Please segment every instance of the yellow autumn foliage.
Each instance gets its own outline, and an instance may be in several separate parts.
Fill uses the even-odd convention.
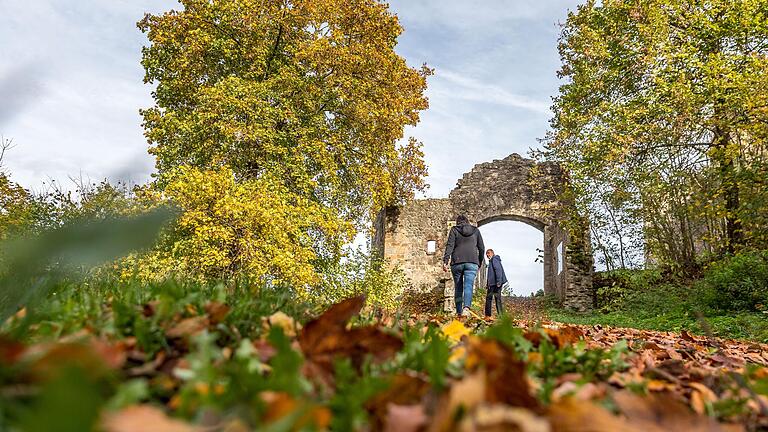
[[[205,170],[183,165],[168,175],[169,181],[160,196],[179,207],[180,213],[176,222],[164,235],[155,251],[141,257],[134,257],[124,264],[123,276],[134,276],[137,269],[141,278],[160,278],[175,276],[205,280],[227,279],[236,276],[272,283],[285,283],[306,294],[306,286],[318,284],[317,261],[322,258],[316,251],[323,248],[319,237],[313,237],[313,232],[323,232],[323,239],[332,238],[342,242],[349,241],[351,233],[349,224],[339,220],[328,210],[306,199],[291,193],[281,182],[267,176],[253,179],[237,180],[232,170],[226,167]]]

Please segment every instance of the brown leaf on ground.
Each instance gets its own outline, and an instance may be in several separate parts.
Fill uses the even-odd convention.
[[[265,363],[269,362],[277,353],[277,350],[266,340],[260,339],[252,342],[252,344],[255,350],[260,362]]]
[[[471,410],[480,404],[485,400],[487,393],[487,377],[485,369],[482,368],[471,374],[467,375],[461,380],[454,383],[451,387],[449,393],[449,397],[448,410],[452,412],[460,408],[465,411]]]
[[[327,332],[323,338],[313,338],[316,342],[315,346],[300,345],[310,365],[314,365],[324,372],[326,381],[330,382],[329,378],[333,372],[335,360],[339,358],[349,358],[355,368],[359,368],[363,365],[365,358],[369,356],[375,361],[381,362],[394,356],[403,346],[403,342],[399,337],[386,333],[379,328],[374,326],[354,328],[348,330],[343,327],[334,332]]]
[[[612,414],[604,408],[591,402],[583,401],[578,401],[572,398],[566,398],[550,406],[547,411],[547,417],[549,418],[553,432],[644,432],[644,430],[629,424],[623,419]]]
[[[527,376],[525,363],[516,359],[515,353],[508,347],[496,341],[471,337],[468,342],[468,351],[466,365],[467,371],[472,372],[485,365],[486,373],[486,401],[493,403],[501,403],[538,410],[540,405],[537,399],[532,395]]]
[[[420,403],[425,394],[429,391],[430,385],[426,381],[419,377],[405,374],[400,374],[394,376],[386,390],[382,391],[366,402],[365,406],[371,415],[371,419],[375,430],[389,429],[390,414],[389,409],[389,405],[408,406]]]
[[[370,355],[376,361],[382,361],[390,358],[402,348],[403,342],[399,337],[385,332],[378,326],[370,326],[347,329],[346,324],[349,319],[361,310],[364,303],[364,297],[360,296],[345,300],[333,306],[318,318],[308,323],[302,330],[298,338],[299,344],[307,360],[305,371],[309,376],[320,375],[319,379],[331,384],[335,358],[349,358],[357,369],[362,365],[365,358]]]
[[[70,366],[78,366],[93,376],[101,376],[122,366],[125,361],[126,355],[125,348],[119,344],[111,344],[93,339],[87,339],[74,342],[43,344],[29,347],[25,353],[25,357],[33,360],[29,368],[30,373],[37,378],[46,379],[56,376],[63,367]]]
[[[206,304],[204,308],[206,313],[212,324],[216,324],[224,321],[230,310],[230,308],[228,305],[215,301],[211,301]]]
[[[328,428],[331,420],[331,413],[327,408],[294,399],[287,393],[266,391],[261,393],[261,399],[268,405],[265,416],[263,420],[267,423],[272,423],[299,411],[300,415],[293,425],[296,430],[304,430],[310,426],[314,426],[313,430],[324,430]]]
[[[684,404],[668,393],[654,394],[642,397],[627,391],[621,391],[613,394],[613,399],[630,424],[643,430],[651,432],[660,431],[704,431],[713,432],[731,430],[729,425],[726,429],[709,417],[698,415],[693,412]]]
[[[458,430],[462,432],[480,431],[481,432],[503,432],[507,431],[520,432],[550,432],[550,424],[546,419],[538,416],[530,410],[502,405],[481,405],[468,416],[463,419],[459,425]]]
[[[200,431],[201,430],[187,423],[169,417],[161,410],[155,407],[147,405],[136,405],[127,407],[116,412],[105,415],[101,423],[102,429],[106,432],[190,432]]]
[[[10,365],[16,362],[22,355],[26,349],[25,345],[13,340],[0,336],[0,364]]]
[[[718,401],[717,395],[707,386],[701,383],[693,382],[688,384],[692,390],[690,398],[691,408],[698,414],[705,414],[707,405],[712,404]]]
[[[147,303],[142,306],[142,313],[144,317],[150,317],[155,315],[156,314],[159,307],[160,303],[158,300],[154,300]]]
[[[198,334],[207,328],[209,324],[208,318],[204,316],[196,316],[181,320],[166,331],[166,336],[171,339],[182,338],[186,338]]]
[[[386,407],[387,411],[384,432],[417,432],[424,429],[428,422],[428,418],[425,412],[423,405],[398,405],[390,403]]]
[[[478,406],[485,401],[487,394],[487,377],[485,367],[481,367],[472,373],[467,375],[461,380],[454,383],[449,389],[447,398],[442,399],[430,426],[430,431],[440,432],[456,430],[457,422],[461,420],[463,413],[471,412]]]
[[[302,346],[316,346],[322,338],[323,339],[327,332],[338,333],[340,329],[344,328],[348,320],[359,313],[365,302],[365,296],[357,296],[345,300],[332,306],[328,309],[319,317],[306,324],[299,337],[299,341]]]
[[[556,348],[560,348],[567,345],[571,345],[577,342],[582,338],[585,337],[585,333],[579,328],[575,326],[562,326],[558,328],[543,328],[537,331],[529,331],[524,334],[524,337],[532,343],[537,348],[545,337],[549,339]]]
[[[273,327],[278,327],[282,329],[284,334],[289,337],[295,337],[298,331],[301,327],[293,318],[281,311],[277,311],[268,317],[262,319],[264,320],[263,327],[267,330]]]

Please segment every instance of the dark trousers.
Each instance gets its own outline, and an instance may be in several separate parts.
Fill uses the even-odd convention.
[[[503,312],[503,308],[501,296],[501,287],[495,286],[492,287],[488,286],[487,293],[485,301],[485,316],[491,316],[491,309],[493,301],[495,300],[497,315],[501,315]]]

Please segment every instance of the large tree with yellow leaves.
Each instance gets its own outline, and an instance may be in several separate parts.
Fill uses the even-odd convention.
[[[423,188],[426,171],[419,143],[411,139],[403,143],[404,126],[417,124],[420,112],[429,106],[424,95],[429,68],[411,69],[394,50],[402,28],[385,4],[373,0],[180,0],[183,9],[146,17],[138,24],[151,43],[142,51],[146,82],[157,84],[154,107],[142,111],[151,153],[157,157],[158,187],[188,211],[210,213],[203,217],[187,217],[176,246],[203,243],[210,247],[171,248],[176,255],[195,254],[221,247],[217,258],[206,261],[228,271],[270,267],[270,251],[282,250],[299,261],[299,267],[336,256],[340,248],[377,208],[408,198],[414,191]],[[232,241],[222,242],[206,234],[228,229],[239,244],[250,243],[246,256],[236,253],[243,248],[230,248]],[[236,211],[241,206],[261,195],[270,197],[258,205],[259,212]],[[216,186],[228,172],[237,185],[228,185],[229,195]],[[227,218],[219,218],[213,209],[228,205]],[[195,193],[186,194],[183,175],[188,176]],[[290,214],[294,230],[285,230],[284,214]],[[287,272],[275,271],[270,276],[287,276]],[[310,282],[312,277],[300,277],[298,283]],[[256,256],[264,265],[253,262]]]

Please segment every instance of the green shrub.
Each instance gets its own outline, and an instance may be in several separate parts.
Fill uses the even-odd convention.
[[[611,312],[624,309],[627,303],[631,302],[634,297],[647,292],[658,286],[662,279],[662,274],[657,270],[617,270],[613,271],[599,273],[595,275],[594,282],[596,297],[596,308],[604,312]]]
[[[309,290],[311,302],[320,304],[329,305],[356,295],[365,294],[367,298],[367,305],[374,308],[392,311],[397,309],[403,294],[410,285],[403,271],[375,254],[370,254],[357,248],[347,251],[344,261],[339,262],[327,263],[325,267],[320,269],[323,279],[321,284],[316,288]]]
[[[716,310],[735,311],[758,311],[765,310],[768,303],[768,251],[747,251],[722,259],[711,264],[706,270],[700,284],[705,304]]]

